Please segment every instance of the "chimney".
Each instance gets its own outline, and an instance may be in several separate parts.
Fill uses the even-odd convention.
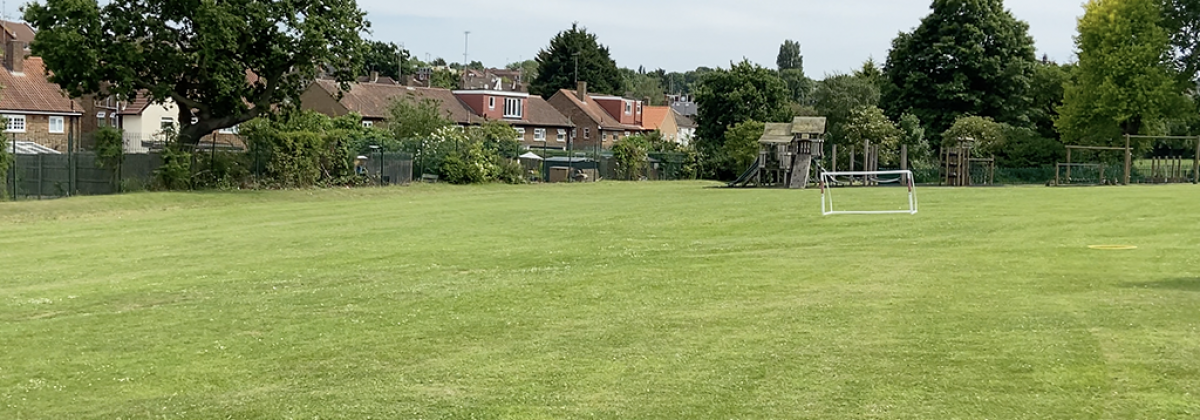
[[[577,93],[578,99],[582,102],[586,102],[588,93],[587,90],[587,82],[581,81],[577,83]]]
[[[6,43],[6,47],[4,53],[4,65],[11,73],[18,74],[23,74],[23,63],[25,54],[24,45],[21,41],[15,40],[10,40]]]

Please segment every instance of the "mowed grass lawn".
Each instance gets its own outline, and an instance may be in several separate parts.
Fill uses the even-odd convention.
[[[1169,187],[920,189],[920,215],[819,217],[818,191],[710,189],[714,184],[687,182],[459,187],[425,185],[390,189],[128,195],[0,204],[0,419],[791,419],[1192,419],[1200,417],[1200,186]],[[903,197],[899,189],[860,189],[837,196]],[[1088,245],[1137,245],[1136,251],[1098,251]]]

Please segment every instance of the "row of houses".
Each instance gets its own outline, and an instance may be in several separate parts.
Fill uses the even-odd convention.
[[[619,139],[633,135],[657,131],[668,141],[687,145],[694,134],[695,126],[691,119],[671,107],[646,107],[642,101],[618,96],[589,94],[586,82],[580,82],[575,90],[563,89],[547,99],[521,92],[518,84],[502,86],[498,83],[474,83],[464,77],[463,89],[455,90],[416,86],[373,75],[355,82],[344,92],[334,80],[317,80],[301,95],[301,107],[332,116],[356,113],[362,116],[364,125],[387,125],[392,104],[396,101],[433,100],[450,120],[462,126],[476,125],[488,121],[503,121],[516,128],[525,147],[543,149],[570,149],[610,148]],[[84,138],[101,127],[114,125],[125,132],[125,150],[130,153],[146,152],[179,128],[178,109],[173,102],[153,103],[143,96],[125,102],[114,98],[68,98],[58,86],[48,81],[42,59],[29,55],[28,44],[37,33],[25,23],[0,21],[3,31],[0,40],[5,47],[4,67],[0,74],[0,114],[7,118],[6,140],[35,143],[60,152],[80,145],[69,140]],[[244,146],[234,127],[207,135],[200,144],[217,148],[238,148]]]

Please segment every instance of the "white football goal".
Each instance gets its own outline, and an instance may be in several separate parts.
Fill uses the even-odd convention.
[[[853,214],[917,214],[918,205],[913,174],[908,170],[893,170],[891,171],[858,171],[822,172],[820,178],[822,215]],[[835,206],[833,191],[840,189],[838,205]],[[902,194],[907,191],[907,200]]]

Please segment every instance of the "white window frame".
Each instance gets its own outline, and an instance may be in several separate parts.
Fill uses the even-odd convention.
[[[51,134],[65,134],[65,116],[48,116],[48,132]],[[56,127],[56,121],[57,123],[57,130]]]
[[[534,137],[535,141],[545,141],[546,139],[546,130],[543,128],[535,128],[534,131]]]
[[[526,129],[523,127],[516,127],[515,129],[521,139],[524,139],[526,134]]]
[[[636,110],[638,114],[641,114],[642,112],[643,106],[642,102],[638,101],[636,106]]]
[[[566,138],[566,130],[564,129],[557,129],[557,141],[560,142],[565,142]]]
[[[160,131],[165,131],[169,130],[173,131],[177,128],[174,119],[171,117],[160,117]],[[164,127],[164,123],[170,126],[168,127]]]
[[[98,126],[101,127],[105,127],[107,123],[106,113],[104,112],[98,112],[97,115]]]
[[[625,114],[628,115],[632,115],[633,113],[633,106],[632,101],[624,101],[625,103]]]
[[[5,132],[10,133],[25,133],[27,128],[27,119],[26,115],[17,115],[14,114],[10,115],[2,115],[6,120]]]
[[[238,125],[236,125],[232,127],[223,128],[218,130],[218,134],[228,134],[232,135],[240,133],[239,132],[239,130]]]
[[[490,96],[488,98],[488,106],[489,110],[494,110],[495,108],[496,100],[495,102],[496,97]]]
[[[521,98],[505,98],[505,106],[503,112],[503,118],[523,118],[523,106]]]
[[[369,120],[364,120],[361,122],[363,127],[373,127],[373,121]]]

